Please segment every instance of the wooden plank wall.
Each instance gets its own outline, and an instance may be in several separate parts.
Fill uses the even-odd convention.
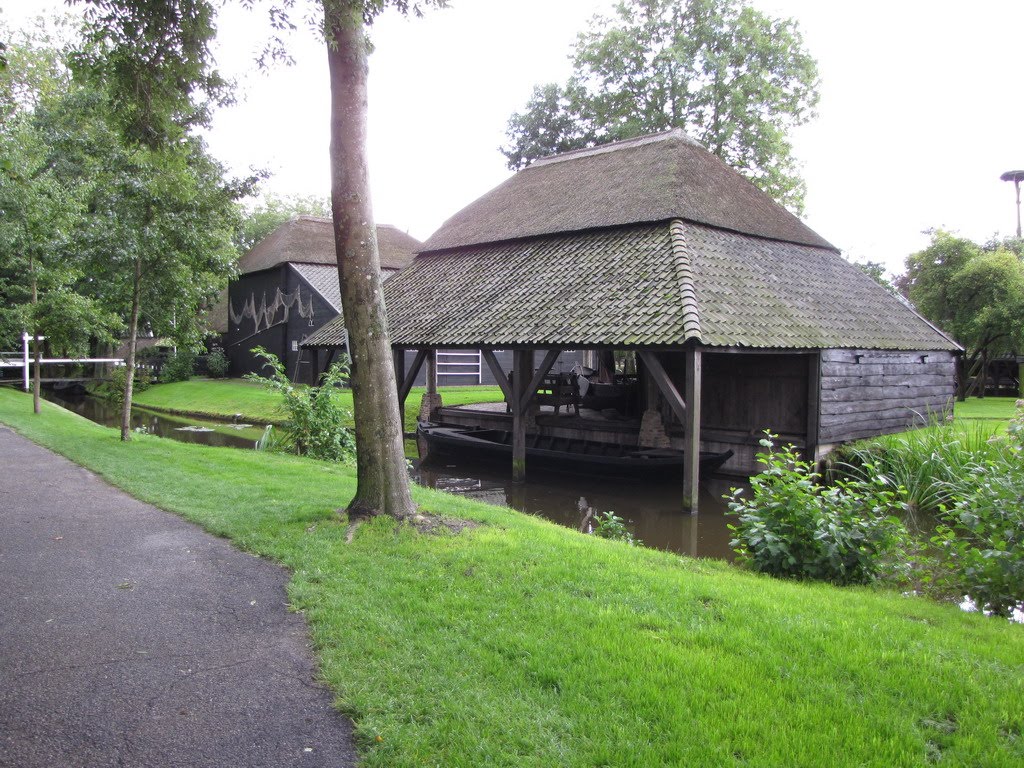
[[[833,349],[821,351],[821,380],[819,442],[824,445],[900,431],[909,426],[926,422],[930,418],[941,418],[948,412],[954,395],[955,373],[954,355],[950,352],[913,352]]]

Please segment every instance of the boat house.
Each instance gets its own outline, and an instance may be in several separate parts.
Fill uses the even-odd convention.
[[[425,243],[412,265],[385,285],[392,343],[399,354],[411,349],[424,361],[438,348],[514,349],[511,384],[502,377],[509,414],[433,407],[437,422],[494,428],[499,419],[512,434],[513,474],[523,478],[528,445],[558,439],[684,450],[683,493],[686,508],[696,506],[699,450],[735,452],[722,470],[744,476],[757,471],[758,442],[767,428],[817,460],[841,442],[900,430],[951,407],[957,344],[845,259],[836,248],[679,130],[539,159],[452,217]],[[609,409],[554,415],[547,371],[559,350],[588,350],[596,362],[577,383],[629,400],[608,419]]]

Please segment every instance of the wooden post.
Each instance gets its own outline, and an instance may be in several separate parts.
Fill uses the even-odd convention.
[[[512,397],[513,433],[512,478],[514,482],[523,482],[526,478],[526,418],[529,401],[526,390],[533,373],[533,350],[516,350],[514,354]]]
[[[437,395],[437,364],[436,349],[431,348],[426,359],[426,395]]]
[[[805,451],[807,460],[816,464],[818,459],[818,451],[820,412],[821,364],[820,353],[814,353],[808,356],[807,418],[806,425]]]
[[[393,349],[393,357],[395,377],[398,393],[402,392],[405,381],[405,349]],[[404,434],[405,414],[405,405],[404,398],[399,396],[398,404],[399,408],[401,429]]]
[[[699,467],[701,418],[702,348],[695,345],[685,351],[685,393],[686,411],[684,423],[684,458],[683,501],[684,509],[691,512],[697,512],[699,492]]]

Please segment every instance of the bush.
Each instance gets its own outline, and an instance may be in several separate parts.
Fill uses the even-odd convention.
[[[222,349],[218,347],[213,347],[207,357],[207,369],[208,375],[212,378],[224,378],[228,376],[230,362]]]
[[[160,381],[166,383],[189,380],[194,373],[195,353],[186,348],[179,348],[176,353],[167,358],[160,370]]]
[[[266,441],[275,446],[285,445],[297,454],[330,461],[346,461],[355,456],[355,443],[353,434],[346,426],[349,414],[341,405],[339,385],[348,378],[347,360],[335,362],[321,378],[319,388],[293,384],[286,375],[283,365],[276,356],[257,346],[252,352],[264,360],[271,369],[271,375],[247,374],[245,378],[257,382],[282,395],[284,408],[289,417],[284,426],[283,440],[277,438]]]
[[[630,545],[638,545],[643,544],[628,529],[623,518],[610,511],[599,512],[594,515],[593,534],[600,538],[623,541]]]
[[[777,450],[774,435],[767,433],[760,443],[766,450],[756,456],[767,468],[750,479],[752,498],[741,498],[742,489],[734,489],[728,499],[730,513],[739,516],[739,524],[729,526],[736,537],[729,543],[739,555],[739,561],[757,571],[783,577],[823,580],[838,584],[866,583],[876,579],[887,566],[895,566],[895,556],[902,551],[906,538],[905,527],[895,516],[904,506],[899,489],[893,490],[886,479],[877,475],[868,480],[841,480],[829,487],[823,486],[809,463],[801,459],[792,445]]]
[[[111,369],[109,377],[89,390],[91,394],[117,404],[124,404],[124,392],[128,370],[127,366],[119,365]],[[136,370],[133,386],[133,394],[144,391],[151,386],[151,376],[148,369],[143,368]]]

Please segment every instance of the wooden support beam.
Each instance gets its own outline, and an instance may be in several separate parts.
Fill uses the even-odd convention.
[[[637,355],[643,362],[654,381],[677,417],[681,423],[686,424],[687,418],[687,403],[680,394],[655,353],[647,350],[638,350]]]
[[[702,374],[702,348],[695,345],[684,352],[686,369],[684,386],[687,408],[684,423],[684,453],[683,504],[685,509],[691,512],[696,512],[698,507],[699,487],[700,429]]]
[[[426,394],[431,395],[437,393],[437,350],[433,348],[428,350],[428,355],[426,359]]]
[[[526,478],[526,414],[524,409],[518,406],[523,400],[527,383],[527,379],[532,373],[532,350],[516,350],[514,354],[512,390],[510,402],[512,407],[513,425],[512,456],[512,476],[513,482],[523,482]]]
[[[398,402],[400,417],[400,424],[404,433],[405,413],[404,406],[405,398],[401,395],[405,382],[405,349],[393,349],[392,352],[394,371],[398,395]]]
[[[808,355],[807,392],[807,412],[805,446],[806,460],[816,464],[817,458],[817,449],[819,441],[819,431],[821,404],[821,360],[819,354]]]
[[[492,350],[488,349],[481,349],[481,355],[488,366],[497,383],[501,389],[510,409],[515,410],[512,407],[514,402],[513,393],[507,375],[502,369]]]
[[[545,375],[549,372],[561,351],[559,348],[553,348],[548,350],[540,366],[534,374],[522,396],[522,400],[519,403],[520,410],[525,412],[536,393]]]
[[[398,391],[400,406],[404,409],[405,402],[419,372],[428,356],[429,350],[425,349],[419,349],[406,376],[403,369],[403,377],[400,381]],[[403,356],[403,367],[404,365],[404,354]],[[398,374],[396,369],[396,379]]]

